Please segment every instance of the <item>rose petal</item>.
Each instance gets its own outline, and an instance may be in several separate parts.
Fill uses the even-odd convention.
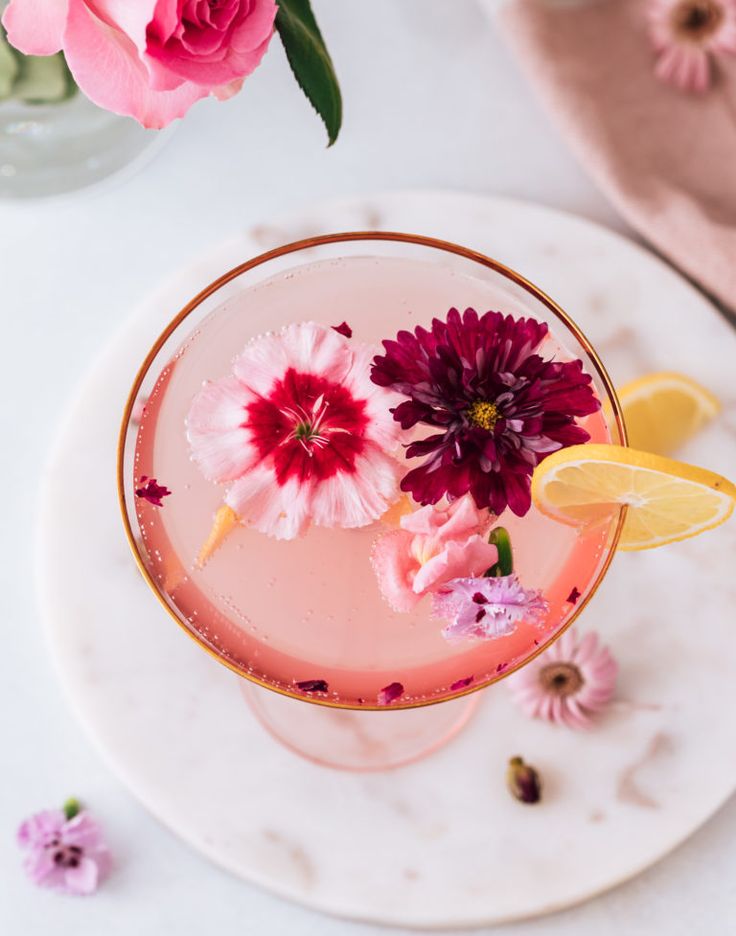
[[[135,44],[121,32],[105,24],[92,13],[84,0],[69,0],[69,10],[64,39],[64,49],[67,62],[75,80],[84,94],[99,106],[112,112],[133,117],[147,128],[160,129],[187,112],[193,103],[209,94],[209,88],[184,82],[176,90],[157,91],[150,88],[148,71],[139,58]]]
[[[68,8],[68,0],[11,0],[2,17],[2,22],[7,32],[8,41],[16,48],[28,55],[46,56],[56,53],[62,48],[64,31],[66,24]]]
[[[421,598],[412,591],[412,578],[418,567],[416,560],[411,556],[410,550],[412,535],[402,530],[393,530],[378,538],[374,544],[371,555],[371,561],[382,595],[394,610],[400,612],[408,612],[416,606]]]
[[[475,677],[471,675],[472,676],[467,677],[457,680],[450,685],[450,691],[456,691],[466,687],[472,683]]]
[[[348,325],[346,321],[343,321],[342,323],[336,326],[331,326],[333,330],[347,338],[352,338],[353,334],[352,328]]]
[[[379,691],[377,698],[378,705],[387,705],[399,699],[404,693],[404,688],[402,684],[398,682],[393,682]]]
[[[296,683],[297,688],[305,692],[317,692],[324,693],[328,691],[328,684],[325,680],[319,679],[314,679],[312,680],[305,680]]]
[[[578,600],[581,597],[581,593],[576,586],[571,591],[566,600],[567,603],[576,604]]]

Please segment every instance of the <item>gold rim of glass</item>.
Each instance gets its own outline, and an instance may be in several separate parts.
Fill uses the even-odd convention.
[[[161,605],[182,630],[215,660],[239,676],[261,687],[299,701],[330,708],[358,711],[378,711],[403,710],[438,704],[475,693],[507,677],[543,653],[571,627],[594,596],[607,573],[613,559],[621,535],[627,508],[621,507],[607,553],[588,593],[575,609],[569,619],[555,634],[521,662],[484,681],[443,697],[407,702],[401,705],[353,704],[310,697],[302,693],[277,686],[248,672],[220,655],[197,633],[189,629],[167,602],[150,573],[141,554],[131,525],[125,491],[125,451],[131,415],[140,388],[152,364],[164,345],[184,321],[206,300],[224,286],[241,275],[272,260],[311,248],[340,243],[385,241],[426,247],[456,255],[490,269],[511,281],[544,305],[567,329],[588,355],[611,403],[613,417],[622,445],[627,445],[627,435],[621,405],[612,382],[593,345],[570,316],[553,299],[515,270],[477,251],[438,238],[390,231],[355,231],[313,236],[292,242],[263,253],[235,267],[212,282],[187,303],[159,335],[138,370],[125,404],[117,445],[117,492],[125,534],[139,570]]]

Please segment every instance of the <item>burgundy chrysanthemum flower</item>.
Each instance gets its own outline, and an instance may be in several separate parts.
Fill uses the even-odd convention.
[[[531,474],[534,468],[549,452],[590,439],[588,433],[575,423],[575,418],[595,412],[600,406],[581,361],[559,362],[545,359],[536,352],[549,331],[546,323],[490,311],[479,317],[474,309],[467,309],[462,316],[454,307],[448,312],[447,321],[433,320],[431,332],[419,326],[414,332],[400,331],[395,340],[384,341],[385,355],[374,358],[371,378],[377,385],[393,389],[409,398],[392,411],[404,430],[426,423],[439,431],[408,446],[407,457],[426,457],[422,464],[405,475],[400,486],[422,504],[434,504],[445,495],[454,500],[469,491],[479,508],[488,507],[498,516],[507,506],[520,517],[530,509]]]

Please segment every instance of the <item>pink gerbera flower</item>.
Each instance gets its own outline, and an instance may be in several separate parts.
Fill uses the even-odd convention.
[[[18,842],[26,853],[25,868],[29,876],[35,883],[70,894],[85,895],[93,893],[109,869],[110,857],[99,826],[86,811],[69,811],[68,806],[63,810],[50,810],[39,812],[23,822],[18,831]]]
[[[232,482],[224,500],[243,522],[277,538],[290,539],[305,531],[311,522],[328,527],[361,527],[379,518],[398,495],[398,462],[388,453],[397,446],[399,431],[388,408],[396,401],[390,392],[371,383],[368,370],[375,349],[351,341],[331,328],[311,322],[290,325],[277,333],[264,334],[251,341],[233,363],[233,374],[206,384],[193,401],[187,419],[187,431],[193,458],[208,479],[217,483]]]
[[[537,624],[548,610],[548,604],[539,591],[524,589],[515,574],[499,577],[461,578],[449,582],[433,594],[433,614],[449,622],[442,632],[445,638],[452,641],[470,638],[489,639],[508,635],[514,631],[518,623],[525,621]]]
[[[574,421],[596,411],[601,406],[592,389],[592,378],[583,372],[581,360],[565,362],[543,358],[538,352],[548,333],[546,323],[490,311],[480,316],[470,307],[463,314],[451,308],[445,321],[434,319],[430,331],[418,326],[413,333],[401,330],[393,341],[384,341],[385,354],[375,358],[371,379],[380,386],[393,389],[407,398],[395,409],[394,417],[405,430],[421,424],[432,426],[436,432],[409,445],[406,455],[425,459],[402,479],[401,488],[422,504],[435,504],[445,495],[451,500],[470,492],[477,506],[500,515],[507,506],[521,517],[531,508],[531,477],[534,467],[548,454],[565,446],[586,442],[590,435]]]
[[[576,728],[587,728],[592,724],[591,717],[600,712],[608,705],[615,691],[618,666],[608,648],[600,645],[597,635],[591,631],[579,641],[574,632],[568,630],[552,647],[509,678],[509,685],[514,699],[527,715]]]
[[[651,0],[649,12],[650,33],[653,45],[658,55],[655,70],[657,77],[686,91],[704,92],[709,87],[712,75],[713,56],[721,53],[736,54],[736,0]]]

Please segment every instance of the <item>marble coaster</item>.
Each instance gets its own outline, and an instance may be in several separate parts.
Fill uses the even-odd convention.
[[[46,476],[39,547],[39,586],[49,643],[72,704],[106,760],[138,799],[186,842],[234,874],[315,909],[376,922],[419,927],[458,927],[499,922],[557,910],[600,893],[646,868],[684,840],[722,804],[735,787],[736,738],[733,623],[736,522],[667,550],[620,555],[582,621],[609,641],[621,663],[619,700],[594,731],[582,734],[527,720],[514,708],[503,682],[487,691],[478,715],[457,739],[423,762],[382,774],[350,774],[319,767],[292,755],[265,733],[241,699],[237,679],[188,640],[162,612],[135,569],[121,530],[114,483],[115,442],[120,414],[133,373],[160,329],[195,291],[238,262],[275,244],[330,229],[385,228],[440,236],[482,250],[517,268],[560,301],[590,336],[617,383],[653,370],[680,370],[700,380],[724,400],[724,415],[681,455],[732,476],[736,467],[735,331],[692,287],[656,258],[623,238],[576,218],[524,203],[447,193],[408,193],[322,206],[308,215],[254,228],[188,266],[138,308],[88,375],[71,409]],[[541,769],[545,782],[544,803],[523,807],[508,795],[503,780],[506,760],[517,753]]]

